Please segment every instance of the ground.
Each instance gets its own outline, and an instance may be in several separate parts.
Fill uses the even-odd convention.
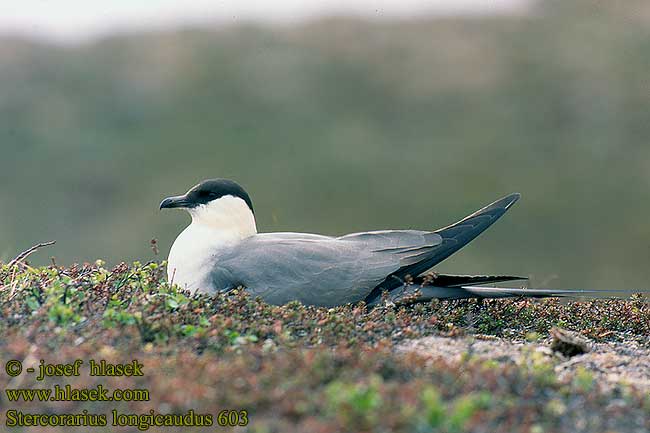
[[[372,309],[359,305],[325,309],[299,305],[271,306],[240,291],[224,295],[192,295],[164,283],[164,263],[120,265],[111,270],[98,263],[72,267],[0,266],[0,353],[3,364],[16,359],[26,368],[44,363],[62,364],[85,361],[80,376],[46,378],[42,381],[24,371],[16,376],[0,375],[2,413],[0,421],[6,431],[152,431],[359,432],[644,432],[650,430],[650,303],[639,295],[625,300],[560,301],[556,299],[532,300],[439,301],[411,306],[387,305]],[[47,401],[10,401],[7,389],[50,388],[69,384],[74,388],[147,389],[150,401],[133,402]],[[109,423],[104,427],[7,427],[9,410],[26,414],[106,414]],[[175,428],[150,426],[152,414],[212,414],[213,427]],[[87,367],[90,359],[121,365],[135,360],[143,366],[144,376],[89,376]],[[115,427],[110,424],[112,412],[135,415],[128,422],[138,421],[140,426]],[[219,426],[230,422],[224,410],[236,411],[231,420],[248,421],[247,427]]]

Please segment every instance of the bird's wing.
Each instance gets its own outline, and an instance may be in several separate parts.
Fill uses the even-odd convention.
[[[217,252],[214,258],[215,265],[210,278],[212,286],[217,289],[228,288],[239,285],[245,286],[252,294],[260,296],[267,302],[281,304],[297,299],[305,304],[327,306],[333,306],[362,300],[391,273],[408,264],[413,256],[419,255],[423,249],[436,247],[441,241],[440,237],[432,233],[406,230],[362,233],[337,238],[315,235],[305,235],[293,233],[277,233],[257,235],[248,238],[227,251]]]
[[[407,266],[411,264],[415,263],[414,258],[418,260],[421,255],[426,253],[441,244],[443,240],[439,234],[432,232],[413,230],[384,230],[349,234],[336,239],[347,242],[352,242],[366,249],[376,252],[388,253],[397,255],[401,258],[403,266]]]
[[[433,234],[440,236],[442,240],[438,245],[422,251],[416,255],[412,255],[406,265],[401,267],[388,278],[377,286],[366,298],[366,303],[371,303],[379,299],[383,291],[390,291],[402,286],[406,276],[417,277],[442,261],[469,243],[490,226],[499,218],[519,199],[520,195],[515,192],[488,205],[457,222],[451,225],[435,231]]]
[[[490,226],[506,212],[521,196],[517,193],[513,193],[490,204],[459,221],[451,225],[435,231],[442,239],[441,244],[436,248],[420,256],[420,260],[416,261],[413,265],[400,269],[398,276],[409,274],[414,277],[419,275],[442,261],[469,243]]]
[[[489,205],[455,224],[434,232],[410,230],[394,230],[356,233],[336,238],[318,235],[293,233],[273,233],[251,236],[231,248],[215,252],[214,265],[209,282],[214,290],[221,290],[241,285],[270,303],[282,304],[295,299],[309,305],[332,306],[378,298],[383,290],[390,290],[403,284],[402,278],[407,275],[416,276],[430,268],[468,243],[500,217],[518,198],[519,194],[513,194]]]

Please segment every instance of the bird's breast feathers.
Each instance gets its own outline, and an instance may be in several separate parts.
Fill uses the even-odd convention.
[[[168,281],[185,289],[194,290],[207,283],[207,279],[212,268],[211,259],[216,251],[239,242],[239,238],[230,233],[217,230],[197,224],[190,224],[177,238],[173,244],[170,251],[167,265]]]

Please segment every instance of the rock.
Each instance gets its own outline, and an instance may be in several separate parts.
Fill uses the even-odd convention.
[[[550,347],[554,352],[558,352],[567,357],[571,357],[590,352],[589,341],[585,338],[576,333],[555,327],[550,330],[550,333],[553,339]]]

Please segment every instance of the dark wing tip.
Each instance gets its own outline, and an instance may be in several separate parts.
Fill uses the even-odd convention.
[[[498,205],[498,207],[503,207],[504,209],[508,209],[516,202],[521,198],[521,194],[519,193],[512,193],[495,202],[494,205]]]
[[[500,217],[506,211],[515,203],[518,201],[521,196],[519,193],[512,193],[497,200],[485,206],[462,220],[463,221],[480,215],[493,213],[496,210]]]

